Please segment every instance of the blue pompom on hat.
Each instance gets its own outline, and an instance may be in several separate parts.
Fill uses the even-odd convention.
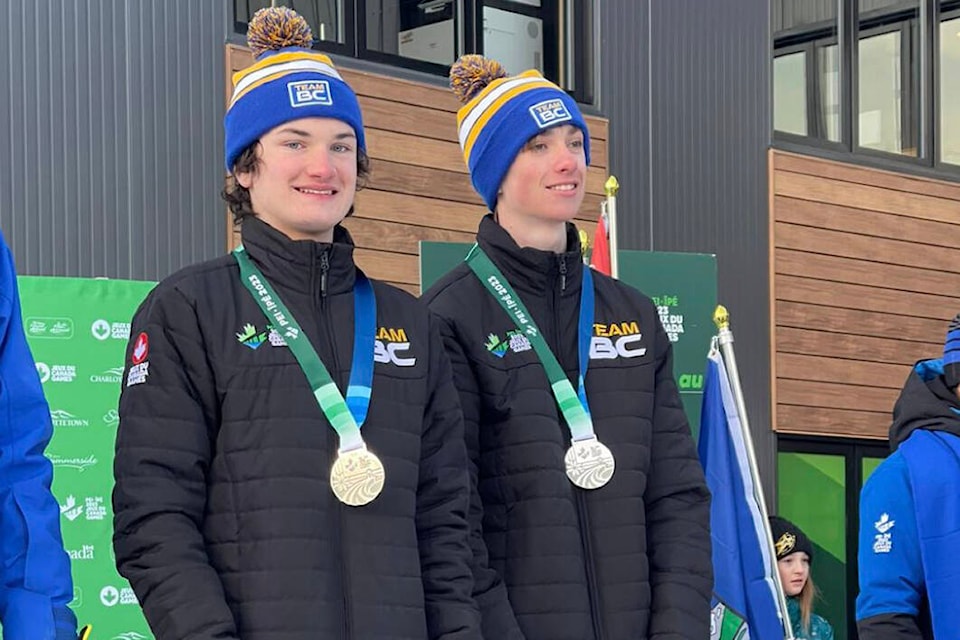
[[[944,346],[943,363],[945,381],[948,387],[952,389],[960,385],[960,313],[951,322],[948,329]]]
[[[499,63],[479,55],[464,55],[450,68],[451,87],[464,104],[457,115],[459,140],[474,187],[491,211],[495,210],[499,188],[518,153],[529,140],[550,127],[563,124],[573,125],[583,131],[586,162],[590,162],[590,140],[586,123],[575,100],[555,84],[547,80],[535,69],[510,77]]]
[[[366,150],[361,110],[356,94],[340,75],[328,56],[311,50],[312,34],[305,20],[292,10],[282,6],[258,10],[249,23],[247,40],[257,60],[253,65],[232,75],[234,90],[224,121],[225,133],[225,156],[227,172],[232,172],[234,164],[243,151],[269,131],[287,122],[307,117],[323,117],[341,120],[354,128],[360,150]]]

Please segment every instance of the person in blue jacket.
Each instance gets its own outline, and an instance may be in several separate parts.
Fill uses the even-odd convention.
[[[52,435],[52,422],[39,377],[24,334],[13,257],[0,231],[0,619],[5,640],[73,640],[78,636],[75,614],[66,606],[73,596],[70,562],[62,543],[58,502],[51,493],[52,465],[43,452]]]
[[[913,368],[897,401],[889,437],[894,452],[873,472],[862,490],[860,507],[859,558],[860,592],[855,606],[860,640],[936,640],[960,637],[960,565],[956,558],[960,543],[960,360],[960,314],[949,325],[942,359],[921,361]]]

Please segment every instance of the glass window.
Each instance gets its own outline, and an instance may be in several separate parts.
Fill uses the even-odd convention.
[[[344,25],[343,0],[283,0],[279,5],[291,7],[306,19],[311,28],[315,40],[329,42],[343,43]],[[234,0],[235,18],[236,22],[243,23],[242,33],[246,30],[245,26],[256,11],[262,8],[271,6],[271,0]]]
[[[919,54],[918,50],[919,0],[911,0],[905,3],[888,0],[859,0],[860,33],[858,40],[858,143],[860,147],[913,156],[918,156],[919,126]]]
[[[806,64],[806,51],[778,56],[774,61],[774,126],[775,130],[804,136],[808,134],[807,119]]]
[[[594,4],[575,0],[230,0],[233,10],[235,35],[245,35],[249,20],[256,11],[273,4],[292,7],[305,17],[313,30],[316,49],[445,76],[451,64],[463,53],[481,53],[501,61],[511,75],[533,67],[569,91],[579,102],[593,103],[595,55],[593,38]]]
[[[823,137],[830,141],[839,142],[841,138],[841,109],[839,48],[835,44],[817,48],[818,58],[819,107],[820,129]]]
[[[515,74],[528,69],[537,69],[544,73],[543,58],[543,21],[539,18],[490,6],[483,6],[483,42],[485,55],[498,59],[510,74]],[[532,0],[525,3],[533,5]],[[534,6],[540,6],[538,1]]]
[[[940,27],[940,49],[939,68],[940,96],[939,105],[940,113],[939,126],[941,157],[942,162],[960,165],[960,76],[957,71],[960,67],[960,16],[942,21]]]
[[[847,554],[845,525],[846,521],[846,456],[839,455],[787,452],[779,452],[778,457],[778,514],[792,521],[805,532],[813,544],[815,558],[811,568],[814,581],[822,597],[816,602],[815,611],[833,625],[836,640],[845,640],[847,635]]]
[[[458,56],[459,49],[457,3],[453,0],[366,0],[365,5],[366,49],[445,66],[452,64]]]
[[[840,93],[840,58],[837,51],[838,33],[838,2],[811,2],[807,0],[773,0],[773,19],[775,56],[774,73],[774,126],[776,130],[839,142],[841,138]]]

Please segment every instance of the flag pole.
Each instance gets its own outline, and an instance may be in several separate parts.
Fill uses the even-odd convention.
[[[605,183],[604,188],[606,199],[602,204],[602,213],[606,218],[606,225],[608,233],[608,243],[610,255],[611,276],[615,278],[619,277],[619,263],[618,256],[616,195],[619,189],[619,184],[615,176],[611,175]]]
[[[777,594],[777,601],[784,630],[784,640],[794,640],[787,607],[785,593],[780,578],[776,558],[776,553],[769,522],[769,517],[764,496],[747,416],[746,408],[733,346],[734,338],[730,327],[729,314],[725,306],[719,305],[715,309],[713,320],[718,329],[717,341],[728,375],[740,423],[756,497],[761,514],[765,541],[769,556],[773,562],[772,573]]]

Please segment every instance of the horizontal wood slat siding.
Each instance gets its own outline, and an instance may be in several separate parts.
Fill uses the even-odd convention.
[[[456,114],[459,104],[452,92],[441,87],[407,81],[340,67],[340,72],[358,95],[364,117],[368,151],[372,161],[372,171],[366,187],[358,193],[354,216],[345,222],[357,245],[356,258],[359,265],[372,277],[391,282],[415,294],[419,292],[419,269],[418,244],[420,240],[470,242],[486,209],[478,195],[473,191],[456,136]],[[592,237],[603,197],[603,185],[607,178],[608,121],[588,115],[587,120],[591,135],[591,162],[587,177],[587,194],[576,223]],[[228,77],[253,63],[248,49],[227,44],[226,57]],[[239,239],[231,223],[227,244],[231,249]]]
[[[902,175],[775,151],[771,151],[771,217],[772,259],[774,428],[781,432],[886,439],[893,405],[914,361],[941,355],[947,323],[960,308],[960,184]]]

